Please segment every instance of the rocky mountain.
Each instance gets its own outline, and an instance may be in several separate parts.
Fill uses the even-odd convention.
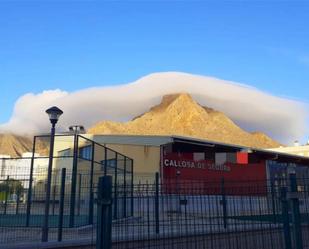
[[[23,154],[21,153],[32,151],[32,141],[30,138],[12,134],[6,133],[4,134],[0,134],[0,154],[3,155],[9,155],[12,157],[19,157]]]
[[[121,134],[144,135],[177,135],[188,136],[215,141],[220,142],[260,148],[268,148],[279,147],[280,144],[261,132],[256,132],[250,133],[240,128],[229,118],[223,113],[210,108],[201,106],[189,96],[191,95],[185,94],[174,94],[164,96],[160,104],[151,108],[149,111],[137,117],[130,121],[125,123],[109,121],[104,121],[96,124],[88,130],[88,133],[97,134]],[[0,155],[9,155],[12,157],[20,157],[22,153],[32,151],[32,138],[7,133],[5,134],[0,134]],[[43,141],[37,140],[36,151],[42,155],[48,155],[48,141]]]
[[[26,136],[22,136],[9,133],[2,133],[4,134],[0,134],[0,155],[8,155],[14,158],[19,157],[21,157],[24,152],[32,152],[33,146],[33,138],[32,138]],[[45,141],[42,139],[37,139],[36,142],[36,150],[35,152],[41,155],[47,156],[49,152],[49,141]]]
[[[144,135],[177,135],[188,136],[215,141],[220,142],[259,148],[266,148],[279,147],[280,144],[261,132],[250,133],[242,129],[223,113],[208,107],[203,107],[193,100],[190,94],[182,93],[180,94],[173,94],[164,96],[160,104],[152,108],[147,112],[139,116],[128,122],[122,123],[123,122],[104,121],[96,124],[88,130],[88,133],[97,134],[121,134]]]

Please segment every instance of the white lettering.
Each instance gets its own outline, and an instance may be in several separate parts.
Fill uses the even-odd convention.
[[[206,162],[197,162],[181,160],[164,159],[164,166],[167,167],[174,167],[189,168],[208,169],[208,170],[221,171],[230,172],[231,170],[230,166],[223,164],[210,164]]]

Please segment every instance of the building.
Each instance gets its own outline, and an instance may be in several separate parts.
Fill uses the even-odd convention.
[[[277,179],[281,177],[286,177],[289,168],[296,168],[298,175],[309,177],[309,158],[302,156],[280,152],[250,148],[234,145],[213,142],[196,138],[176,136],[149,136],[127,135],[95,135],[85,134],[86,137],[130,157],[134,160],[134,177],[135,181],[153,179],[156,172],[160,172],[161,181],[177,178],[182,181],[219,181],[223,178],[230,181],[238,181],[242,180],[247,181],[264,181],[268,179]]]
[[[94,207],[98,182],[100,177],[106,175],[112,176],[113,182],[113,186],[121,186],[121,189],[125,189],[125,195],[121,196],[117,196],[118,192],[114,192],[113,211],[113,219],[126,217],[133,212],[133,160],[126,156],[78,134],[57,134],[54,138],[54,152],[51,159],[49,156],[50,135],[43,135],[35,136],[33,142],[34,151],[25,153],[19,158],[12,158],[7,155],[0,155],[0,184],[3,184],[0,193],[0,201],[4,201],[5,205],[9,202],[17,202],[15,213],[19,206],[20,199],[27,204],[27,210],[30,210],[32,205],[36,212],[40,214],[44,212],[42,203],[46,201],[47,191],[49,189],[51,207],[51,213],[54,214],[56,205],[59,204],[61,195],[63,194],[63,198],[68,207],[65,212],[69,213],[70,219],[70,226],[74,226],[75,216],[83,214],[87,219],[84,224],[93,224],[95,210]],[[15,183],[15,180],[22,184],[22,192],[9,182]],[[49,162],[53,163],[51,170],[51,181],[47,181],[50,163]]]
[[[12,158],[8,155],[0,155],[0,182],[5,180],[10,179],[18,180],[22,182],[24,188],[28,188],[31,163],[32,156],[32,152],[24,152],[20,158]],[[35,157],[33,168],[33,174],[39,177],[45,175],[46,170],[48,163],[48,159],[40,157],[39,153],[34,153],[34,159]]]
[[[279,152],[292,154],[302,156],[309,157],[309,141],[308,143],[304,145],[300,145],[298,141],[295,141],[294,146],[282,146],[278,148],[271,149],[271,150]]]

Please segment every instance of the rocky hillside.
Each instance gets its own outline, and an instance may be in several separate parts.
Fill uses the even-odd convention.
[[[249,133],[239,127],[223,113],[200,105],[192,99],[190,95],[186,94],[173,94],[164,96],[160,104],[152,108],[147,112],[126,123],[107,121],[100,122],[89,129],[87,133],[98,134],[119,134],[152,135],[177,135],[188,136],[215,141],[252,147],[261,148],[267,148],[278,147],[281,145],[263,133],[259,132]]]
[[[8,155],[14,158],[17,157],[21,157],[24,152],[32,152],[33,146],[33,138],[18,135],[7,133],[3,133],[5,134],[0,134],[0,155]],[[48,155],[49,149],[49,142],[42,139],[37,139],[36,142],[36,153],[38,153],[45,156]]]
[[[3,155],[9,155],[12,157],[19,157],[23,154],[21,153],[32,151],[32,140],[29,138],[11,134],[0,134],[0,154]]]
[[[280,144],[261,132],[248,133],[239,127],[223,113],[200,105],[193,100],[189,94],[174,94],[164,96],[160,104],[152,108],[147,112],[126,123],[107,121],[100,122],[89,129],[88,133],[97,134],[122,134],[145,135],[177,135],[188,136],[221,142],[235,144],[252,147],[263,148],[268,148],[279,147]],[[22,153],[32,151],[32,138],[11,134],[0,134],[0,155],[9,155],[12,157],[20,157]],[[48,155],[48,142],[37,140],[36,152],[42,155]]]

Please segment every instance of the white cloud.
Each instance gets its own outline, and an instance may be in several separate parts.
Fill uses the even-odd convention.
[[[297,138],[301,138],[309,131],[306,122],[308,115],[305,104],[292,100],[271,95],[246,85],[214,78],[175,72],[157,73],[149,75],[131,83],[112,87],[102,87],[90,88],[70,93],[59,90],[45,91],[39,94],[27,94],[19,98],[15,105],[13,115],[7,123],[0,125],[0,129],[17,133],[33,133],[48,132],[49,124],[45,111],[48,107],[56,105],[64,111],[58,126],[61,130],[73,124],[82,124],[88,127],[101,120],[110,120],[125,121],[146,111],[154,105],[160,103],[162,95],[180,92],[188,92],[201,104],[217,109],[225,113],[242,127],[250,131],[257,130],[265,132],[282,142],[289,142]]]

